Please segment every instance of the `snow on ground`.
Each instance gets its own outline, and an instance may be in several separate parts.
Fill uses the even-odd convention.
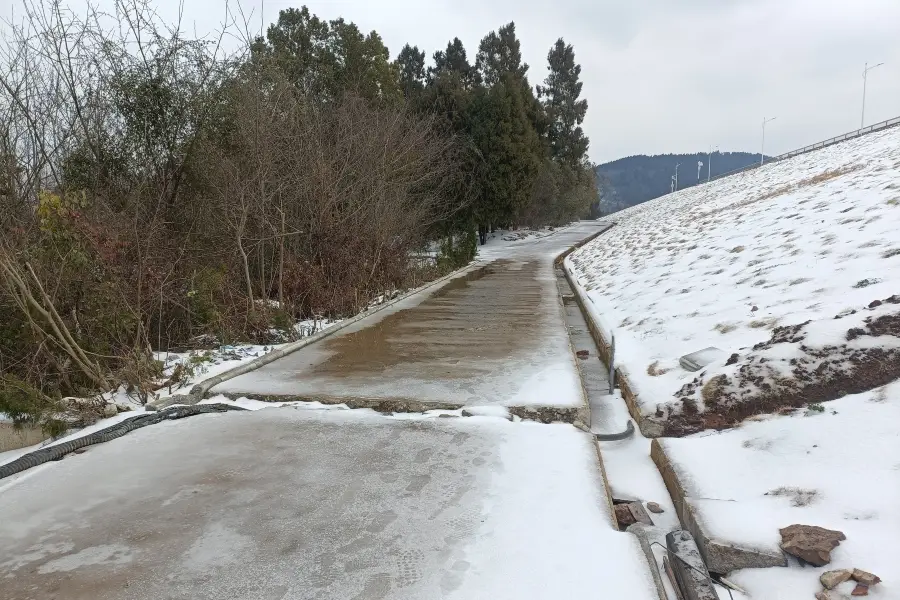
[[[812,599],[821,588],[817,577],[826,570],[856,567],[879,575],[884,581],[873,588],[870,596],[881,599],[900,598],[900,544],[896,543],[900,525],[900,424],[900,381],[886,387],[829,402],[824,411],[801,409],[792,415],[761,418],[725,432],[700,434],[682,439],[664,439],[663,444],[679,475],[683,476],[693,505],[699,509],[704,528],[711,537],[777,551],[780,540],[778,529],[795,523],[815,525],[844,532],[847,538],[832,553],[832,563],[822,568],[801,568],[794,563],[790,568],[749,569],[733,573],[731,578],[757,598],[768,600]]]
[[[578,223],[577,222],[559,227],[547,227],[537,230],[528,229],[508,230],[498,230],[487,235],[486,244],[478,246],[476,260],[490,260],[503,257],[510,250],[526,243],[532,243],[569,228]]]
[[[716,375],[729,375],[732,388],[721,390],[730,403],[744,400],[731,397],[741,379],[733,376],[745,363],[769,385],[792,373],[791,358],[804,362],[814,371],[823,357],[807,355],[800,349],[800,342],[817,350],[832,344],[842,345],[849,329],[866,327],[862,320],[900,312],[895,304],[869,310],[870,302],[886,300],[900,290],[900,128],[893,128],[657,199],[607,217],[618,225],[570,256],[566,263],[590,297],[606,328],[615,332],[618,363],[623,366],[645,414],[681,410],[682,402],[673,395],[698,376],[679,367],[678,357],[713,346],[723,350],[721,358],[705,371],[705,378],[683,394],[703,410],[703,385]],[[768,356],[746,356],[754,345],[769,341],[775,328],[811,322],[813,340],[798,339],[777,345]],[[840,348],[833,368],[848,367],[848,353],[873,346],[897,348],[896,337],[874,333]],[[737,352],[737,364],[725,366],[726,358]],[[759,368],[760,357],[769,362],[765,368]]]

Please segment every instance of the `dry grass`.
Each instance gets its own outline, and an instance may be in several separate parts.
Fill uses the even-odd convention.
[[[671,370],[669,369],[659,367],[659,361],[657,360],[650,364],[647,368],[647,374],[652,377],[657,377],[665,374]]]
[[[728,252],[735,253],[739,253],[744,251],[746,247],[742,246],[737,246],[733,248]]]
[[[819,492],[815,490],[792,487],[782,486],[766,493],[767,496],[786,497],[791,499],[791,505],[795,507],[802,507],[807,506],[815,501],[819,496]]]
[[[861,169],[863,165],[854,165],[852,166],[847,166],[837,169],[831,170],[827,170],[815,176],[802,180],[796,184],[797,188],[807,187],[808,186],[817,185],[838,177]]]
[[[749,199],[727,206],[721,207],[700,215],[703,218],[711,216],[727,210],[737,209],[762,201],[775,198],[793,191],[807,187],[820,184],[845,174],[853,172],[862,168],[862,165],[854,165],[832,170],[827,170],[817,175],[802,180],[794,184],[790,184],[774,188],[758,197]],[[815,208],[824,208],[828,203],[820,203]],[[807,201],[801,201],[802,204]]]
[[[722,389],[728,380],[726,375],[722,374],[711,378],[710,380],[706,382],[701,390],[701,396],[706,406],[712,406],[716,404],[721,394]]]
[[[747,325],[751,328],[758,329],[773,329],[778,323],[780,319],[773,317],[769,317],[752,321]]]
[[[719,323],[713,328],[720,333],[725,334],[729,333],[737,329],[737,325],[730,323]]]

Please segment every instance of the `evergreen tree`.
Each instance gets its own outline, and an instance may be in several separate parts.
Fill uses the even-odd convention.
[[[579,81],[581,66],[575,63],[574,49],[560,38],[548,52],[549,73],[542,86],[537,87],[538,97],[542,102],[548,121],[548,135],[552,155],[555,160],[573,167],[582,167],[586,159],[589,142],[581,127],[587,111],[587,100],[579,99],[583,83]]]
[[[266,36],[267,46],[266,53],[274,59],[290,81],[302,92],[317,96],[325,93],[325,84],[328,78],[326,74],[333,66],[327,58],[325,50],[328,42],[329,32],[328,23],[311,14],[306,6],[300,9],[290,8],[279,12],[278,20],[268,28]]]
[[[265,53],[273,58],[288,78],[301,92],[325,101],[337,99],[347,92],[355,93],[368,100],[390,103],[402,97],[398,67],[390,61],[389,51],[376,31],[364,36],[356,25],[341,18],[328,22],[319,19],[305,7],[298,9],[292,8],[280,11],[278,21],[269,27],[266,38],[268,43]],[[258,55],[262,51],[257,43],[254,48]]]
[[[402,96],[399,75],[396,65],[390,61],[390,53],[377,32],[373,31],[364,36],[355,24],[341,18],[330,22],[330,33],[327,46],[328,60],[333,69],[330,84],[333,98],[349,91],[369,100],[389,103],[399,100]]]
[[[473,142],[478,149],[481,165],[475,214],[483,244],[488,227],[516,224],[517,219],[527,206],[540,168],[542,154],[541,143],[529,115],[529,107],[532,100],[530,91],[514,73],[503,74],[494,86],[480,90],[474,97],[469,114],[469,129]]]
[[[510,22],[495,32],[491,32],[481,40],[476,60],[476,67],[485,85],[492,86],[498,83],[504,74],[511,74],[525,82],[528,65],[522,62],[520,43],[516,36],[514,22]]]
[[[424,88],[426,75],[425,60],[425,52],[419,50],[418,46],[411,46],[407,43],[400,52],[396,61],[396,66],[399,72],[400,84],[404,94],[407,99],[411,99],[418,98]]]
[[[480,78],[477,69],[469,63],[466,51],[460,39],[455,37],[447,46],[446,50],[435,52],[433,56],[434,65],[428,71],[429,82],[434,82],[444,73],[455,73],[464,87],[468,90],[472,90],[481,84]]]

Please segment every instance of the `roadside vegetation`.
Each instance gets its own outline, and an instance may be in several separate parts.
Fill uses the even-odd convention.
[[[532,89],[512,22],[483,37],[472,62],[457,38],[427,61],[425,51],[406,45],[394,61],[377,32],[364,33],[349,20],[322,21],[305,8],[283,10],[262,37],[251,33],[238,7],[217,35],[199,38],[158,17],[150,2],[117,0],[111,15],[95,9],[72,11],[51,0],[29,0],[0,43],[0,410],[18,422],[58,427],[52,417],[66,397],[84,397],[126,386],[143,399],[163,373],[154,352],[238,341],[268,342],[273,330],[290,330],[298,319],[352,315],[386,292],[412,287],[473,259],[479,237],[498,227],[558,225],[586,215],[597,197],[581,124],[587,108],[572,47],[560,39],[548,52],[550,74],[543,84]],[[410,260],[430,248],[441,248],[435,261]]]

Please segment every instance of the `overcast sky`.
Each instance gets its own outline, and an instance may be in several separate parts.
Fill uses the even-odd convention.
[[[546,77],[546,52],[559,36],[574,45],[578,62],[582,65],[583,95],[590,103],[584,127],[591,140],[590,156],[597,163],[630,155],[700,151],[718,145],[721,150],[759,152],[762,117],[778,117],[766,127],[766,154],[777,154],[859,127],[864,63],[886,63],[869,73],[865,123],[869,124],[900,115],[900,0],[348,0],[305,2],[313,13],[328,20],[341,16],[356,23],[363,31],[378,30],[395,57],[405,42],[420,46],[429,56],[455,36],[461,37],[472,60],[482,35],[510,21],[515,21],[532,85]],[[186,0],[185,21],[203,31],[214,28],[224,14],[224,0]],[[281,9],[304,4],[285,0],[265,0],[264,19],[270,23]],[[244,9],[259,18],[263,0],[243,0]],[[174,15],[177,1],[157,0],[161,13]],[[10,6],[19,0],[0,0],[0,6]]]

